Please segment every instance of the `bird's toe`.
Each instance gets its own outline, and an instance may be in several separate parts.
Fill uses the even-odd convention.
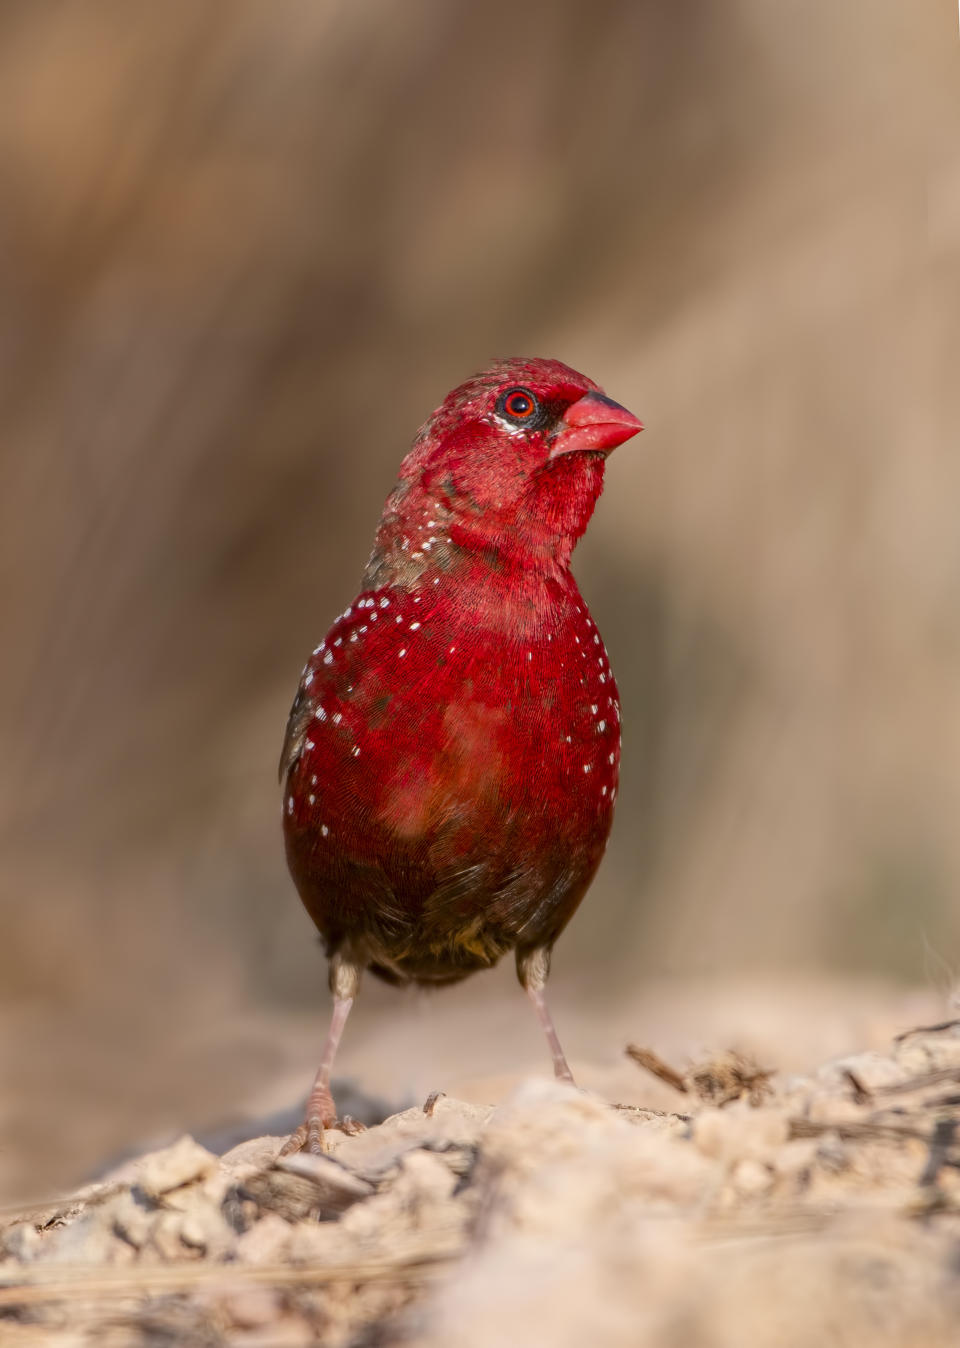
[[[339,1131],[348,1136],[353,1136],[366,1131],[366,1125],[348,1115],[341,1118],[322,1118],[316,1115],[311,1115],[292,1133],[279,1152],[281,1158],[301,1152],[314,1155],[325,1154],[328,1150],[325,1134],[329,1131]]]
[[[441,1090],[435,1090],[429,1094],[423,1105],[423,1113],[428,1117],[432,1117],[434,1113],[438,1101],[445,1096],[445,1092]]]

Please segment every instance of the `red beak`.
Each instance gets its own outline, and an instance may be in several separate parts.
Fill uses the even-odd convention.
[[[621,405],[599,392],[588,392],[568,408],[561,421],[562,429],[554,438],[550,454],[551,459],[567,453],[589,451],[610,451],[643,429],[641,421]]]

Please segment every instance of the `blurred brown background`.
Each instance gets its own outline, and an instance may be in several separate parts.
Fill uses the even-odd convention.
[[[308,1084],[327,1016],[324,965],[282,864],[275,760],[302,659],[356,588],[382,502],[414,430],[449,388],[496,354],[554,354],[589,374],[646,420],[646,434],[617,453],[576,571],[610,648],[625,704],[624,780],[608,862],[555,959],[558,1014],[575,1057],[617,1057],[612,1024],[647,1034],[656,1015],[646,989],[679,987],[736,989],[870,975],[947,992],[956,969],[960,870],[960,44],[955,7],[945,1],[567,0],[531,4],[302,0],[156,5],[6,2],[0,9],[0,555],[2,559],[0,977],[0,1186],[21,1191],[67,1182],[122,1145],[293,1101]],[[449,1084],[427,1010],[393,1042],[380,1080],[383,1024],[405,1023],[406,999],[371,986],[346,1036],[340,1068],[374,1094]],[[506,970],[449,995],[462,1073],[546,1067],[536,1029]],[[742,1001],[744,1023],[783,1011],[780,992]]]

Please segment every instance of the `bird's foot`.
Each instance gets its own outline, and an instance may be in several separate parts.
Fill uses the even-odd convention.
[[[446,1092],[439,1090],[434,1090],[426,1099],[422,1107],[424,1115],[432,1118],[438,1101],[446,1095]]]
[[[325,1134],[329,1131],[339,1131],[348,1136],[354,1136],[366,1130],[366,1126],[347,1114],[342,1118],[311,1115],[292,1133],[279,1152],[281,1158],[301,1152],[317,1155],[322,1154],[328,1149],[325,1142]]]

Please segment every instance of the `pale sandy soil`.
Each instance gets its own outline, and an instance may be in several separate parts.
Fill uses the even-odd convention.
[[[960,1037],[939,997],[849,984],[644,989],[630,1004],[570,1016],[567,1037],[583,1091],[526,1075],[539,1045],[523,1030],[522,1003],[478,982],[420,1010],[373,996],[344,1056],[362,1090],[342,1091],[343,1101],[362,1109],[377,1091],[388,1104],[428,1085],[448,1091],[429,1112],[418,1102],[356,1136],[328,1134],[328,1156],[276,1162],[281,1138],[267,1134],[236,1145],[227,1126],[132,1159],[68,1198],[7,1208],[0,1224],[0,1342],[29,1345],[200,1343],[210,1344],[439,1345],[651,1345],[655,1348],[792,1348],[954,1344],[960,1309],[957,1255],[960,1239]],[[318,1025],[287,1018],[259,1026],[260,1046],[282,1030],[282,1056],[246,1093],[247,1110],[260,1121],[303,1089]],[[629,1040],[656,1051],[682,1078],[678,1090],[637,1067],[622,1051]],[[200,1124],[219,1086],[196,1104]],[[751,1080],[751,1059],[775,1074]]]

